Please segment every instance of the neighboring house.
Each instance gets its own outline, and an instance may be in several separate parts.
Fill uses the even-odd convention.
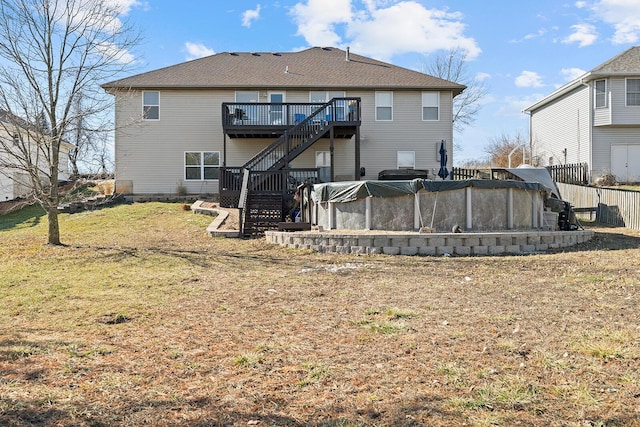
[[[21,156],[19,149],[21,136],[26,141],[35,131],[35,127],[5,111],[0,109],[0,201],[5,201],[28,195],[33,191],[27,171],[17,165],[15,157],[7,152],[12,151]],[[60,148],[59,157],[59,167],[58,180],[64,181],[69,179],[69,152],[73,145],[63,141]],[[43,159],[39,165],[42,171],[41,176],[45,179],[47,164]],[[39,158],[35,144],[30,151],[33,160]]]
[[[540,166],[580,163],[588,163],[591,181],[609,173],[613,174],[619,182],[640,182],[640,47],[633,47],[560,88],[524,110],[530,117],[530,139],[534,161]]]

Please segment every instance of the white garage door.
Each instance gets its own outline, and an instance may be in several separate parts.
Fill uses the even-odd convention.
[[[618,182],[640,182],[640,144],[616,144],[611,146],[611,170],[613,175],[615,175]]]

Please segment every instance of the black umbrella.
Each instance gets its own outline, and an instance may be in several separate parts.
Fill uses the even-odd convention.
[[[446,166],[447,164],[447,160],[448,158],[444,140],[442,140],[439,152],[440,154],[440,169],[438,173],[438,176],[442,178],[444,180],[449,174],[449,172]]]

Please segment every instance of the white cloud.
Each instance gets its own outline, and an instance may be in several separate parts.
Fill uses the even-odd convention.
[[[586,71],[579,68],[569,68],[567,69],[563,69],[562,68],[561,73],[566,80],[567,82],[572,81],[585,74],[587,72]]]
[[[597,40],[598,36],[595,26],[588,24],[577,24],[570,27],[574,32],[561,41],[566,44],[578,43],[579,47],[583,47],[588,46],[592,44]]]
[[[127,15],[133,7],[147,7],[147,2],[142,2],[138,0],[107,0],[105,3],[108,5],[117,9],[119,14],[123,15]]]
[[[215,51],[209,48],[202,44],[198,43],[186,42],[185,45],[185,49],[187,53],[187,60],[191,60],[200,58],[208,56],[215,54]]]
[[[524,70],[519,76],[515,78],[515,85],[518,87],[539,87],[543,86],[542,80],[539,74],[535,72]]]
[[[544,36],[548,31],[546,28],[542,28],[537,31],[537,32],[533,33],[529,33],[520,39],[516,39],[508,41],[511,43],[520,43],[523,41],[530,40]]]
[[[636,0],[596,0],[591,8],[594,13],[594,17],[604,22],[613,26],[615,30],[612,41],[617,44],[634,43],[640,40],[640,21],[637,16],[640,16],[640,3]]]
[[[413,0],[365,0],[365,9],[355,9],[351,0],[309,0],[304,3],[298,3],[290,10],[298,27],[298,34],[303,36],[311,46],[351,46],[354,52],[388,61],[393,55],[414,52],[426,54],[440,50],[462,49],[467,52],[467,59],[473,60],[482,52],[474,39],[463,35],[466,27],[462,22],[462,14],[448,10],[430,9]]]
[[[503,98],[500,103],[500,108],[496,111],[495,116],[504,118],[509,117],[511,118],[526,119],[526,115],[522,114],[523,110],[537,102],[545,96],[542,94],[532,94],[522,97],[507,96]]]
[[[344,24],[349,23],[352,19],[351,0],[308,0],[307,3],[298,3],[292,7],[290,11],[298,28],[297,34],[303,36],[309,45],[314,46],[341,46],[341,38],[336,32],[334,27],[338,24]]]
[[[252,22],[260,18],[261,5],[259,3],[256,8],[257,9],[251,10],[246,10],[242,15],[242,25],[246,27],[251,27]]]
[[[124,64],[131,64],[135,62],[135,58],[129,51],[120,48],[114,44],[109,42],[102,42],[95,45],[96,50],[105,58],[109,58],[117,63]]]
[[[479,81],[483,81],[491,78],[491,75],[488,73],[482,72],[478,72],[475,76],[475,80]]]

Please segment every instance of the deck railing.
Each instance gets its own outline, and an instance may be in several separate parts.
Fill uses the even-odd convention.
[[[267,171],[250,171],[247,190],[250,192],[266,192],[281,193],[284,195],[293,194],[298,186],[305,183],[314,184],[319,182],[319,169],[315,168],[297,168],[293,169],[286,169]],[[243,168],[221,168],[220,179],[220,202],[222,207],[237,207],[242,189],[243,179]]]
[[[290,127],[300,123],[310,116],[315,116],[317,120],[351,122],[360,121],[360,98],[333,98],[329,103],[222,103],[222,122],[224,128],[239,127],[270,127]]]

